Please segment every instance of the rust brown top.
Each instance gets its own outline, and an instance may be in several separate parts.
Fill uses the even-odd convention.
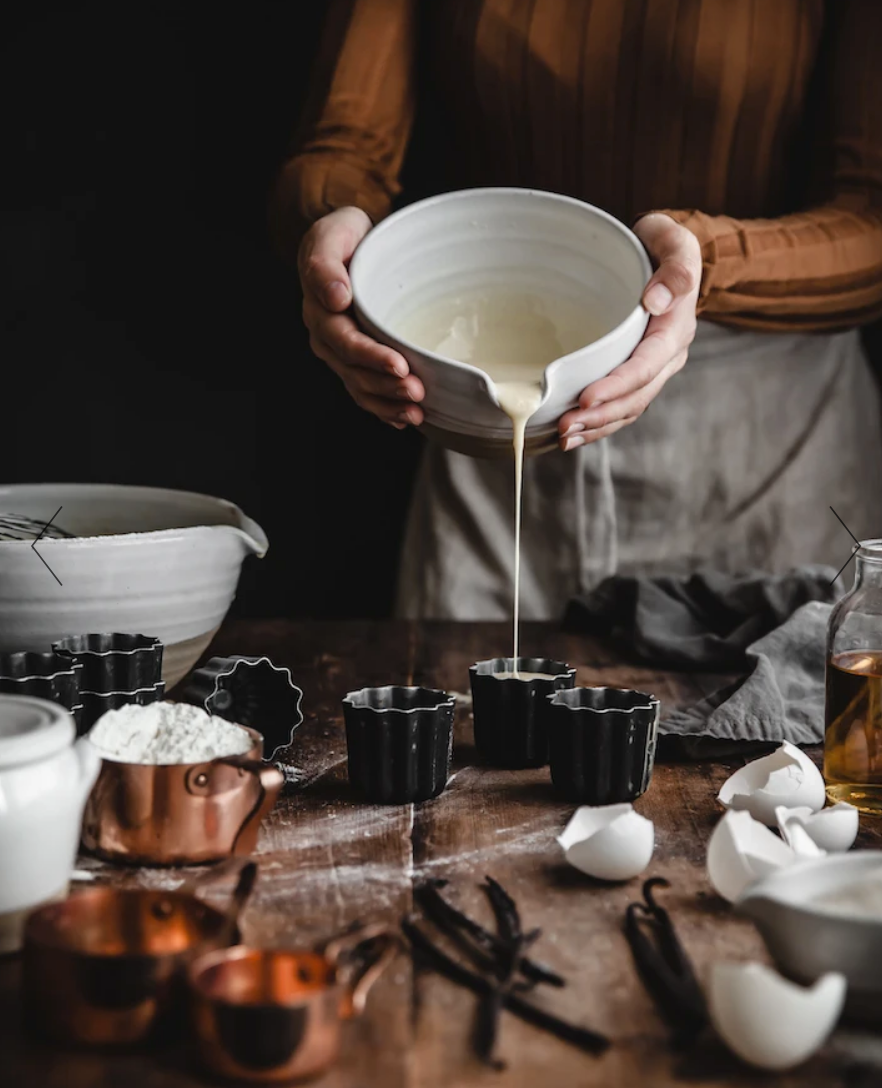
[[[399,173],[414,123],[427,125],[447,167],[440,189],[474,185],[516,185],[559,191],[598,205],[629,222],[648,210],[666,210],[699,237],[705,262],[698,312],[727,324],[766,329],[822,330],[849,327],[882,315],[882,63],[882,2],[875,0],[536,0],[335,0],[331,6],[312,88],[313,94],[294,154],[281,171],[270,213],[279,247],[290,256],[305,224],[342,205],[360,205],[375,221],[387,214],[400,190]]]

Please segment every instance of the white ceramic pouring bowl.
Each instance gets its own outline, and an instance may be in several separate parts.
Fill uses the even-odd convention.
[[[190,669],[210,642],[234,599],[242,563],[248,554],[264,555],[269,545],[263,530],[232,503],[205,495],[165,489],[94,484],[23,484],[0,486],[0,510],[46,522],[61,508],[55,523],[78,538],[41,540],[38,547],[51,572],[41,561],[28,540],[0,541],[0,651],[49,650],[52,642],[78,633],[123,632],[156,636],[164,643],[163,676],[168,690]]]
[[[459,436],[511,447],[511,423],[499,405],[493,381],[477,367],[437,355],[399,337],[395,321],[449,293],[500,287],[543,296],[555,294],[576,302],[587,300],[593,314],[605,321],[607,330],[601,338],[551,363],[545,370],[542,403],[527,425],[527,443],[534,448],[554,433],[560,416],[575,406],[583,389],[627,359],[643,335],[649,317],[639,302],[652,268],[640,241],[626,226],[606,212],[569,197],[529,189],[481,188],[453,192],[415,203],[391,215],[368,233],[356,250],[350,266],[355,315],[368,334],[401,352],[425,386],[426,396],[422,404],[428,431],[456,446]]]

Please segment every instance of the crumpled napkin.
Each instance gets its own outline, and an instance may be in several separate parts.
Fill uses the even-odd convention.
[[[673,669],[740,673],[740,678],[692,706],[666,715],[659,728],[663,735],[680,738],[680,748],[693,758],[747,751],[746,746],[778,744],[786,740],[798,745],[817,744],[823,739],[826,630],[832,605],[843,593],[832,567],[804,566],[776,576],[754,571],[735,576],[707,570],[682,579],[668,576],[649,578],[613,576],[568,605],[564,621],[566,628],[612,637],[618,645],[646,664]]]

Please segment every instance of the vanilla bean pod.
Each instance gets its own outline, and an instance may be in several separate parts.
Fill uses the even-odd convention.
[[[449,938],[484,975],[492,973],[496,970],[496,958],[498,950],[498,939],[484,930],[480,931],[488,937],[493,936],[493,941],[480,940],[470,935],[469,928],[461,923],[465,922],[472,926],[478,926],[472,920],[459,912],[444,900],[433,888],[422,886],[416,889],[414,895],[415,901],[422,907],[424,916],[435,924],[439,931]]]
[[[704,994],[697,980],[692,963],[679,938],[668,911],[657,903],[653,892],[656,887],[670,888],[669,882],[660,876],[645,881],[643,888],[644,898],[657,923],[661,950],[665,960],[677,974],[684,992],[690,995],[690,1000],[695,1010],[706,1020],[707,1012]]]
[[[610,1040],[597,1032],[571,1024],[550,1013],[536,1007],[513,992],[507,995],[504,1002],[506,1008],[521,1019],[593,1055],[600,1055],[610,1046]],[[490,985],[483,977],[462,966],[440,949],[410,919],[403,919],[402,928],[417,955],[442,975],[477,994],[484,994]]]
[[[507,944],[521,937],[522,932],[519,911],[514,901],[501,885],[490,876],[485,876],[485,882],[483,889],[489,900],[497,921],[497,926],[500,938]]]
[[[447,881],[435,880],[418,886],[414,892],[415,898],[425,912],[445,935],[449,936],[480,967],[486,971],[492,968],[492,960],[487,956],[482,956],[475,945],[494,956],[499,948],[499,939],[448,902],[440,893],[439,888],[446,886]],[[523,955],[519,963],[520,973],[532,984],[541,983],[560,988],[566,986],[566,980],[546,966]],[[532,930],[524,944],[531,945],[541,934],[541,930]],[[471,938],[474,944],[461,938],[463,934]]]
[[[506,997],[510,994],[516,982],[518,968],[525,942],[519,912],[514,901],[496,881],[487,875],[483,889],[488,898],[496,920],[498,935],[502,944],[496,955],[495,971],[498,981],[480,1001],[476,1026],[476,1049],[480,1058],[497,1069],[504,1069],[504,1063],[493,1057],[498,1036],[499,1020]]]
[[[469,936],[467,932],[448,916],[443,908],[450,906],[438,897],[442,909],[436,909],[437,903],[432,906],[416,897],[423,909],[425,918],[433,923],[484,975],[496,973],[498,943],[493,945],[493,952],[485,952]],[[530,992],[540,981],[560,987],[565,986],[565,981],[549,970],[521,956],[518,965],[521,977],[517,979],[516,985],[519,992]],[[527,949],[541,937],[541,930],[535,929],[523,936],[522,951]],[[462,915],[468,921],[472,921],[466,916]]]
[[[658,1011],[672,1029],[674,1045],[684,1046],[692,1042],[707,1024],[708,1018],[706,1003],[689,958],[678,937],[668,912],[654,900],[653,888],[670,886],[667,880],[658,877],[647,880],[643,886],[644,903],[633,903],[628,906],[625,917],[625,931],[638,972]]]

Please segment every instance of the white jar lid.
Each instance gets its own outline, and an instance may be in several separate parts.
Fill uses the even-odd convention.
[[[77,734],[73,717],[65,708],[53,702],[32,697],[0,694],[0,767],[25,764],[47,758],[70,746]]]

